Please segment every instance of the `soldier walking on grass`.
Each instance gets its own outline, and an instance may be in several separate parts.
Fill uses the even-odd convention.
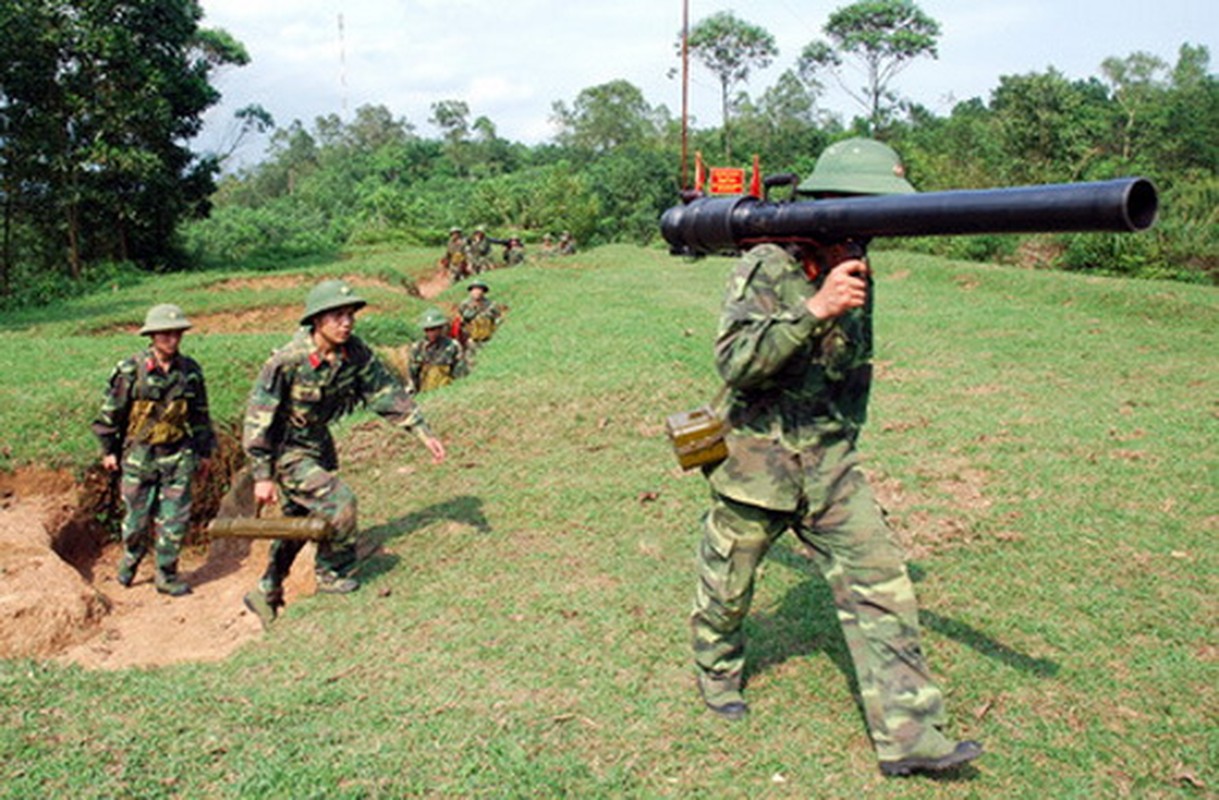
[[[431,432],[412,396],[360,339],[352,334],[356,314],[367,303],[343,280],[324,280],[309,292],[300,329],[292,341],[272,354],[257,378],[247,403],[242,444],[251,462],[255,499],[261,505],[279,502],[286,516],[313,516],[329,520],[336,533],[317,545],[316,570],[318,592],[347,593],[358,589],[359,581],[353,576],[357,550],[357,503],[353,491],[339,479],[336,446],[327,425],[362,404],[397,426],[416,435],[437,463],[445,460],[444,444]],[[281,539],[272,542],[268,565],[256,590],[245,595],[244,602],[267,626],[283,604],[283,583],[304,542]]]
[[[408,369],[412,387],[420,393],[444,386],[467,374],[466,362],[461,345],[444,333],[449,321],[440,310],[431,307],[420,318],[419,323],[424,332],[425,338],[411,344]]]
[[[125,513],[121,531],[123,550],[116,577],[121,585],[129,588],[150,545],[154,546],[156,570],[154,583],[158,592],[176,597],[191,593],[189,585],[178,576],[179,553],[189,525],[191,508],[191,482],[196,473],[206,475],[216,440],[210,419],[204,376],[200,364],[179,352],[182,336],[192,326],[178,306],[166,303],[150,308],[139,334],[149,336],[150,348],[118,363],[110,377],[102,409],[91,427],[103,446],[102,466],[111,473],[121,471],[120,484]]]
[[[902,552],[859,466],[856,441],[865,418],[872,373],[872,278],[862,242],[807,242],[784,245],[759,244],[743,255],[729,281],[715,347],[717,369],[728,387],[728,459],[706,470],[713,496],[698,554],[698,584],[691,622],[698,685],[706,706],[725,719],[738,719],[749,711],[744,696],[745,638],[741,627],[751,605],[757,568],[774,541],[789,527],[809,548],[832,590],[837,615],[854,664],[863,710],[883,775],[942,771],[978,757],[983,749],[974,741],[955,741],[941,732],[946,720],[942,694],[931,675],[922,652],[915,595]],[[911,193],[896,153],[877,141],[854,139],[828,147],[799,191],[817,197]]]

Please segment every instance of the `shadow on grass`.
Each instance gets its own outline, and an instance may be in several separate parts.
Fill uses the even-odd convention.
[[[787,592],[778,610],[772,613],[753,613],[745,622],[750,651],[746,676],[762,673],[783,663],[791,657],[821,652],[830,658],[847,680],[854,697],[859,698],[859,688],[849,651],[839,625],[830,588],[810,560],[782,544],[778,544],[770,550],[769,558],[810,577]],[[1032,657],[994,639],[985,633],[969,625],[924,608],[919,611],[921,625],[968,646],[982,655],[1025,673],[1045,679],[1058,674],[1059,664],[1051,660]],[[964,769],[945,774],[943,779],[968,779],[974,770]],[[911,565],[912,578],[917,581],[924,573]]]
[[[359,548],[360,556],[359,574],[364,581],[390,572],[399,561],[400,557],[383,549],[388,542],[410,534],[433,523],[445,520],[471,526],[478,534],[488,534],[493,531],[483,511],[483,502],[481,498],[469,495],[459,495],[431,505],[361,532]]]

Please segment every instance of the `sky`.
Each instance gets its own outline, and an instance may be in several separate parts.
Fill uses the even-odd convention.
[[[254,102],[264,106],[282,128],[297,119],[310,128],[316,117],[334,113],[348,121],[361,105],[382,105],[414,125],[420,136],[440,136],[429,120],[432,103],[443,100],[465,100],[473,118],[487,116],[503,138],[532,145],[553,139],[552,104],[558,99],[570,106],[581,90],[621,78],[639,87],[651,106],[665,105],[676,118],[681,110],[680,64],[675,45],[682,23],[682,0],[201,0],[204,27],[224,28],[246,46],[252,61],[245,67],[225,67],[212,78],[224,99],[205,115],[205,129],[192,145],[198,151],[225,151],[235,135],[234,111]],[[1145,51],[1173,64],[1182,43],[1209,47],[1212,73],[1219,70],[1219,1],[1201,0],[918,0],[917,6],[942,25],[937,58],[912,61],[890,84],[898,93],[942,115],[956,103],[976,96],[987,100],[1002,76],[1043,72],[1052,66],[1072,80],[1098,76],[1103,59]],[[821,37],[828,15],[851,1],[753,0],[741,3],[688,0],[690,24],[725,9],[773,34],[780,52],[770,67],[753,73],[743,89],[756,97],[791,67],[806,44]],[[713,128],[720,124],[719,83],[710,71],[690,60],[690,125]],[[847,121],[863,111],[844,92],[834,89],[818,105]],[[237,164],[258,162],[266,139],[247,140],[233,156]]]

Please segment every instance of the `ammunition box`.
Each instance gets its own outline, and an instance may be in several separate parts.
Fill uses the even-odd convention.
[[[696,409],[671,415],[666,419],[666,431],[676,453],[680,466],[686,470],[717,463],[727,457],[728,452],[725,440],[726,425],[707,405]]]

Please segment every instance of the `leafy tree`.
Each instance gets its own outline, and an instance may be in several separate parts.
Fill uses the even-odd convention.
[[[563,146],[602,154],[617,148],[641,144],[656,138],[658,113],[645,99],[641,90],[626,80],[621,79],[580,90],[570,109],[560,100],[552,104],[552,120],[560,130],[555,139]]]
[[[1120,157],[1125,163],[1130,161],[1137,133],[1136,125],[1144,122],[1144,116],[1150,107],[1159,102],[1168,87],[1168,65],[1162,59],[1145,52],[1137,52],[1125,58],[1109,57],[1102,62],[1101,71],[1105,79],[1113,88],[1112,97],[1122,110],[1123,120],[1120,129]]]
[[[732,157],[729,110],[729,91],[732,86],[746,81],[753,68],[766,68],[778,53],[774,37],[763,28],[739,19],[731,11],[721,11],[698,22],[689,33],[687,44],[690,53],[717,76],[721,86],[721,97],[723,132],[723,146],[726,160],[730,162]]]
[[[180,220],[206,212],[218,163],[215,157],[197,158],[185,144],[200,130],[202,113],[220,98],[208,79],[221,64],[245,64],[249,57],[239,43],[226,33],[198,28],[203,13],[195,0],[100,0],[93,2],[46,0],[7,0],[0,8],[0,115],[3,119],[0,162],[6,194],[6,224],[36,230],[41,249],[23,254],[47,266],[67,262],[70,276],[79,279],[86,263],[117,259],[155,266],[172,258],[175,231]],[[6,276],[19,257],[9,236],[2,259]]]
[[[880,131],[897,98],[889,87],[893,79],[914,59],[921,56],[938,57],[937,40],[940,34],[939,23],[924,13],[911,0],[864,0],[832,12],[823,30],[830,41],[816,40],[805,47],[796,63],[801,76],[808,80],[827,70],[840,86],[867,111],[870,132]],[[859,89],[849,85],[843,75],[844,56],[849,56],[863,68],[867,83]]]
[[[1213,176],[1219,173],[1219,137],[1214,136],[1219,127],[1219,79],[1209,71],[1210,52],[1206,47],[1183,44],[1179,50],[1178,59],[1172,70],[1171,85],[1162,107],[1155,110],[1155,132],[1145,146],[1156,154],[1155,163],[1161,166],[1164,173],[1180,175],[1198,173]]]
[[[1085,176],[1090,164],[1102,156],[1109,118],[1108,92],[1098,80],[1070,82],[1059,71],[1051,69],[1044,73],[1034,73],[1022,76],[1001,76],[999,87],[992,92],[991,107],[996,125],[996,133],[1008,160],[1002,171],[1010,183],[1035,183],[1078,180]]]
[[[766,171],[810,171],[816,155],[826,146],[831,135],[841,129],[841,124],[831,115],[817,110],[815,102],[817,91],[812,89],[791,70],[787,70],[755,102],[742,93],[735,105],[737,140],[749,152],[758,153]]]
[[[429,121],[440,129],[449,151],[449,157],[458,168],[460,174],[466,174],[464,147],[470,131],[470,108],[466,102],[459,100],[441,100],[432,105],[432,116]]]

